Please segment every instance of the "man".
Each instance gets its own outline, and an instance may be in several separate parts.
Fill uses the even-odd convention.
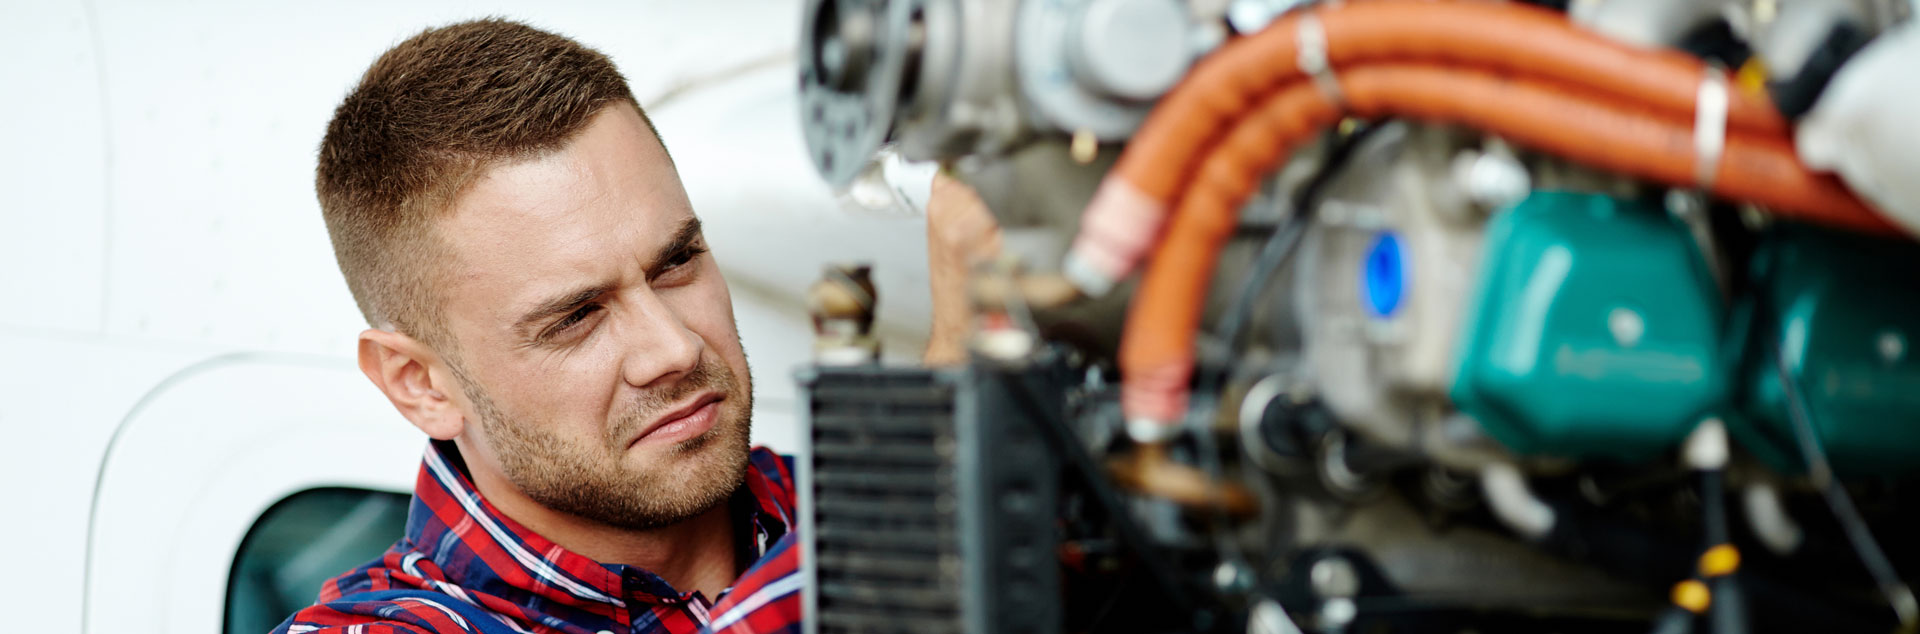
[[[406,535],[381,558],[324,584],[317,604],[292,615],[277,632],[595,632],[796,631],[800,620],[792,479],[788,465],[766,449],[749,449],[750,377],[731,311],[730,298],[668,153],[609,59],[568,39],[503,20],[481,20],[427,30],[384,53],[337,109],[320,148],[316,187],[339,265],[371,328],[359,336],[359,366],[405,417],[431,438],[417,482]],[[985,212],[969,197],[959,214],[978,220]],[[933,229],[936,251],[951,241]],[[958,259],[934,254],[936,268]]]

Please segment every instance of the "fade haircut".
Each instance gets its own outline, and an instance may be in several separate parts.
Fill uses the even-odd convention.
[[[483,19],[428,29],[393,47],[376,60],[336,110],[319,149],[316,189],[338,264],[364,317],[372,327],[398,330],[451,354],[454,343],[445,328],[438,289],[443,286],[447,249],[433,222],[446,214],[463,188],[490,167],[540,156],[562,148],[608,105],[634,107],[657,140],[659,136],[609,57],[568,38],[502,19]]]

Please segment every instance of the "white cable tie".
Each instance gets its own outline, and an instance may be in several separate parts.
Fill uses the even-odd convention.
[[[1696,159],[1696,182],[1702,190],[1711,191],[1726,144],[1727,124],[1730,103],[1727,79],[1723,70],[1717,66],[1708,66],[1697,93],[1694,132],[1694,147]]]
[[[1309,77],[1326,98],[1342,109],[1346,108],[1347,102],[1332,69],[1329,58],[1327,38],[1322,24],[1316,13],[1307,13],[1299,20],[1297,34],[1297,67]]]

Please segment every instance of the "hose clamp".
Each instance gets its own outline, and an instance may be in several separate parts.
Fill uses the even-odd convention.
[[[1130,439],[1137,444],[1161,444],[1172,440],[1181,434],[1182,429],[1181,425],[1145,418],[1133,418],[1127,420],[1125,429]]]
[[[1730,103],[1728,83],[1724,70],[1716,66],[1707,66],[1697,93],[1694,132],[1694,146],[1696,161],[1696,182],[1701,189],[1711,191],[1726,144],[1728,114]]]
[[[1298,22],[1296,39],[1298,51],[1296,62],[1300,71],[1308,76],[1327,99],[1344,110],[1348,103],[1334,73],[1329,59],[1327,39],[1323,24],[1315,13],[1305,13]]]

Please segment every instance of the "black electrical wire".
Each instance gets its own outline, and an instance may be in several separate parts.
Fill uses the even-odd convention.
[[[1253,307],[1273,277],[1298,249],[1326,188],[1344,172],[1344,168],[1362,143],[1382,128],[1383,124],[1376,123],[1363,126],[1339,140],[1329,151],[1319,171],[1297,191],[1291,202],[1290,214],[1283,225],[1263,245],[1221,323],[1220,339],[1229,349],[1235,345],[1250,319]]]
[[[1298,249],[1311,222],[1311,207],[1295,207],[1295,211],[1262,247],[1249,269],[1249,273],[1221,322],[1219,340],[1230,349],[1235,346],[1251,317],[1254,305],[1271,279]]]
[[[1229,350],[1235,346],[1251,317],[1253,308],[1273,278],[1298,250],[1326,188],[1341,174],[1357,148],[1382,126],[1368,125],[1334,140],[1320,168],[1295,194],[1290,203],[1290,213],[1262,246],[1222,320],[1220,339]],[[1209,426],[1218,408],[1219,392],[1225,375],[1205,373],[1199,379],[1188,414],[1189,427],[1195,430],[1195,449],[1202,469],[1215,483],[1224,481],[1224,467],[1218,445]],[[1237,563],[1257,575],[1237,541],[1222,532],[1230,522],[1223,507],[1214,505],[1213,538],[1223,549],[1222,563]]]
[[[1708,580],[1711,595],[1709,631],[1715,634],[1743,634],[1748,631],[1745,598],[1732,570]],[[1730,547],[1731,541],[1726,509],[1724,475],[1724,468],[1716,467],[1700,471],[1700,492],[1704,518],[1705,548]]]
[[[1700,470],[1700,493],[1703,510],[1703,522],[1707,548],[1730,542],[1730,533],[1725,506],[1724,472],[1716,468]]]
[[[1349,134],[1336,138],[1320,168],[1296,193],[1290,202],[1290,212],[1282,224],[1262,246],[1221,322],[1218,339],[1230,350],[1235,346],[1251,318],[1253,307],[1273,278],[1297,250],[1308,228],[1326,188],[1341,174],[1352,156],[1367,139],[1385,126],[1381,123],[1366,124]],[[1216,373],[1204,373],[1199,377],[1188,419],[1203,423],[1211,419],[1218,405],[1218,394],[1225,375]],[[1222,469],[1218,463],[1219,457],[1210,437],[1202,434],[1200,452],[1208,474],[1218,480]]]
[[[1785,356],[1777,346],[1773,348],[1777,377],[1782,385],[1796,444],[1806,463],[1811,481],[1820,490],[1858,556],[1898,617],[1903,631],[1912,633],[1920,624],[1920,606],[1916,606],[1913,592],[1900,577],[1866,525],[1852,501],[1835,477],[1797,385],[1793,379]]]
[[[1298,189],[1290,202],[1290,212],[1258,252],[1220,324],[1219,339],[1229,350],[1235,346],[1251,318],[1254,306],[1280,269],[1289,261],[1301,243],[1327,187],[1340,175],[1353,155],[1368,138],[1384,127],[1382,123],[1364,125],[1343,137],[1336,137],[1318,171]],[[1193,394],[1193,405],[1190,409],[1189,420],[1203,424],[1211,420],[1218,407],[1219,391],[1225,375],[1203,373]],[[1220,480],[1223,470],[1216,445],[1209,434],[1198,434],[1203,469],[1215,480]],[[1216,508],[1217,513],[1224,516],[1224,510]]]
[[[1710,604],[1705,614],[1708,620],[1707,632],[1714,634],[1745,634],[1748,630],[1744,596],[1731,570],[1711,571],[1705,569],[1706,554],[1716,548],[1731,547],[1731,539],[1726,510],[1724,465],[1697,467],[1704,539],[1691,581],[1706,584],[1709,589]],[[1694,631],[1694,625],[1699,615],[1677,604],[1666,609],[1655,619],[1653,634],[1688,634]]]

